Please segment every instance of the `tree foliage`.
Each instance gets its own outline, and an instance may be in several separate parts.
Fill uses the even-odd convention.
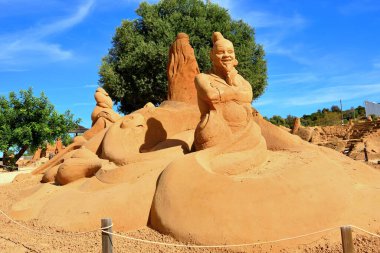
[[[341,112],[341,109],[338,107],[340,106],[334,105],[331,107],[331,111],[334,112]]]
[[[282,116],[277,115],[273,115],[272,117],[268,119],[266,118],[268,121],[275,125],[280,126],[280,125],[284,126],[288,128],[292,128],[294,123],[294,121],[296,117],[291,115],[289,115],[285,118],[280,117]]]
[[[190,37],[190,42],[194,49],[199,68],[203,73],[211,67],[209,55],[212,46],[211,37],[213,31],[220,31],[228,39],[234,43],[237,58],[239,62],[237,69],[252,85],[255,99],[263,93],[267,83],[266,63],[264,59],[263,47],[255,43],[253,29],[241,20],[237,21],[232,20],[227,10],[209,1],[205,2],[201,0],[163,0],[155,4],[141,3],[136,12],[140,17],[134,20],[124,20],[113,37],[113,46],[109,51],[108,55],[103,58],[99,72],[100,78],[99,82],[108,92],[114,101],[118,102],[120,111],[126,113],[142,107],[145,103],[150,102],[157,104],[166,99],[167,93],[166,64],[167,65],[169,47],[179,32],[186,32]]]
[[[342,114],[344,123],[346,123],[351,119],[357,119],[365,117],[365,109],[363,106],[359,106],[356,108],[352,107],[350,110],[341,111],[339,107],[335,105],[331,106],[331,111],[327,108],[320,109],[313,113],[304,115],[300,118],[302,126],[319,126],[340,125],[342,122]],[[295,116],[288,115],[285,119],[278,115],[275,115],[270,118],[265,118],[273,124],[277,125],[281,125],[289,128],[293,127]]]
[[[327,109],[327,110],[323,109],[322,112],[317,112],[310,115],[303,115],[301,118],[301,124],[305,126],[321,126],[338,125],[342,123],[341,113],[339,112],[332,112]]]
[[[14,92],[10,92],[8,100],[5,96],[0,96],[0,150],[3,154],[4,164],[15,164],[18,159],[22,156],[25,151],[29,149],[33,152],[39,147],[43,146],[48,142],[53,143],[58,137],[67,140],[68,132],[79,125],[80,119],[74,120],[72,115],[68,110],[63,114],[58,113],[45,95],[41,93],[40,97],[35,97],[31,88],[27,90],[21,90],[18,95]]]

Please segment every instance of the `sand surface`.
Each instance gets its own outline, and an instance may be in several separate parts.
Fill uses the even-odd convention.
[[[203,170],[202,163],[198,163],[206,152],[200,154],[191,154],[183,159],[178,159],[160,178],[158,186],[166,194],[176,194],[181,196],[164,196],[166,200],[170,200],[170,205],[160,209],[160,217],[170,231],[163,231],[168,234],[177,229],[175,234],[184,237],[182,241],[209,244],[202,237],[194,238],[198,231],[217,234],[221,231],[231,239],[234,233],[244,238],[243,242],[260,242],[297,236],[333,227],[331,231],[316,234],[305,237],[257,246],[248,246],[236,248],[219,248],[215,249],[185,248],[148,244],[121,238],[114,238],[114,252],[300,252],[341,252],[339,225],[352,223],[373,232],[380,230],[378,206],[380,202],[379,187],[380,175],[379,171],[329,149],[304,143],[299,138],[265,124],[261,129],[266,139],[269,149],[268,161],[255,169],[228,176],[218,175],[224,171],[209,171],[215,164],[211,162]],[[166,163],[156,163],[162,160],[153,160],[154,166],[145,160],[139,169],[133,164],[122,169],[106,170],[95,177],[82,179],[64,186],[58,186],[53,183],[41,184],[42,175],[20,174],[10,183],[0,185],[0,210],[20,220],[20,224],[15,224],[0,213],[0,252],[101,252],[101,234],[99,230],[78,235],[74,232],[92,230],[100,227],[100,219],[106,214],[113,218],[115,231],[120,234],[158,242],[173,243],[180,243],[170,236],[161,234],[145,226],[149,223],[152,228],[151,204],[158,175],[166,167]],[[370,236],[364,236],[362,232],[354,230],[356,252],[380,252],[380,239]],[[198,191],[199,196],[205,196],[218,185],[218,194],[212,194],[213,198],[199,205],[199,198],[191,198]],[[188,168],[177,166],[191,158],[194,166]],[[262,218],[252,226],[251,222],[260,210]],[[192,212],[179,217],[188,210],[205,211],[197,216]],[[194,181],[199,187],[189,190]],[[175,180],[167,180],[174,172]],[[257,203],[254,207],[245,203]],[[230,240],[231,245],[239,240]],[[220,158],[225,158],[221,152]],[[113,211],[108,213],[107,208]],[[176,207],[179,211],[173,212]]]
[[[32,232],[11,222],[4,216],[0,214],[0,252],[10,252],[14,253],[23,252],[101,252],[101,235],[99,231],[79,235],[54,227],[43,226],[35,220],[20,223],[38,232]],[[114,238],[114,252],[205,252],[281,252],[285,253],[289,252],[328,252],[335,253],[342,252],[339,240],[340,235],[339,228],[335,230],[299,239],[278,243],[269,244],[262,246],[252,246],[224,249],[202,249],[180,248],[165,246],[160,246],[131,241],[123,238]],[[27,174],[17,178],[16,181],[10,184],[5,184],[0,186],[0,209],[7,212],[12,204],[18,201],[20,197],[25,192],[39,184],[40,176],[31,176]],[[363,233],[354,230],[354,234],[355,244],[357,252],[380,252],[380,240],[373,237],[363,236]],[[170,243],[179,243],[169,236],[163,235],[147,227],[129,233],[119,232],[120,234],[148,240]]]
[[[16,171],[9,172],[5,170],[0,170],[0,185],[12,182],[15,177],[20,174],[29,173],[35,169],[34,165],[33,167],[23,167],[18,169],[20,170]]]

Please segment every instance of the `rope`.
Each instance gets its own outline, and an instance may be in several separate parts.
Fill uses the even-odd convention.
[[[358,230],[366,233],[376,237],[379,238],[380,238],[380,235],[375,233],[373,233],[361,228],[354,225],[348,225],[351,226],[353,228],[358,229]]]
[[[110,228],[114,225],[112,224],[108,226],[92,230],[88,231],[75,233],[69,234],[54,234],[41,232],[30,228],[18,222],[11,218],[11,217],[1,210],[0,211],[1,215],[2,214],[12,222],[23,228],[24,228],[29,231],[38,234],[50,236],[75,236],[90,233],[100,231],[100,230],[102,231]]]
[[[249,243],[241,244],[219,245],[189,245],[183,244],[169,243],[159,242],[148,240],[131,237],[118,234],[102,230],[102,232],[111,235],[135,241],[151,244],[169,246],[177,247],[198,248],[230,248],[234,247],[255,246],[259,245],[270,244],[284,241],[306,237],[312,235],[330,231],[341,227],[339,226],[335,227],[331,228],[325,229],[310,233],[292,237],[290,237],[274,240],[262,242]]]
[[[114,226],[112,224],[108,226],[88,231],[69,234],[54,234],[41,232],[30,228],[16,221],[0,209],[0,213],[12,222],[25,229],[34,233],[43,235],[52,236],[74,236],[100,231],[103,233],[123,238],[134,241],[140,242],[157,245],[171,246],[176,247],[199,248],[227,248],[236,247],[253,246],[276,243],[284,241],[296,239],[313,235],[331,231],[339,228],[342,226],[338,226],[317,231],[309,233],[291,237],[282,238],[280,239],[261,242],[249,243],[241,244],[219,245],[195,245],[185,244],[167,243],[148,240],[136,238],[119,234],[106,231],[106,230]],[[346,225],[358,230],[379,238],[380,238],[380,234],[373,233],[361,228],[354,225]]]

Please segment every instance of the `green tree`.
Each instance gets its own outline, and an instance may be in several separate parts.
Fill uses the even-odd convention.
[[[334,112],[341,112],[341,109],[338,107],[340,106],[334,105],[331,107],[331,111]]]
[[[364,117],[366,114],[365,109],[366,108],[362,106],[358,106],[355,110],[356,115],[358,115],[358,117]]]
[[[294,122],[296,117],[291,115],[289,115],[284,119],[285,121],[285,126],[292,129],[294,125]]]
[[[68,110],[63,114],[58,113],[45,95],[41,93],[40,97],[35,97],[31,88],[27,90],[21,90],[18,95],[14,92],[10,92],[8,100],[5,96],[0,96],[0,151],[3,152],[3,161],[5,165],[14,165],[17,161],[28,149],[33,152],[39,147],[46,145],[46,141],[52,143],[58,138],[66,139],[69,131],[76,127],[79,123],[80,119],[74,120],[72,115]]]
[[[186,32],[190,37],[190,42],[194,49],[199,67],[202,72],[207,71],[210,67],[209,53],[212,45],[211,38],[212,32],[218,31],[234,43],[236,55],[239,62],[237,69],[252,85],[255,99],[262,94],[267,84],[267,78],[266,63],[262,46],[255,43],[254,36],[254,30],[246,22],[232,20],[227,10],[209,1],[205,2],[201,0],[163,0],[155,4],[141,3],[136,12],[140,17],[134,20],[124,20],[113,37],[113,45],[108,54],[103,59],[99,72],[100,78],[99,82],[107,91],[113,100],[117,102],[121,112],[128,113],[145,105],[148,101],[157,104],[166,99],[167,93],[166,64],[167,65],[169,47],[179,32]]]
[[[277,115],[273,115],[269,120],[272,124],[279,126],[280,125],[285,126],[286,124],[285,118],[284,120],[281,116]]]
[[[359,106],[356,108],[352,107],[348,110],[341,111],[339,107],[334,104],[331,108],[331,112],[329,109],[325,108],[321,110],[320,109],[313,113],[309,115],[303,115],[301,119],[301,124],[305,126],[317,126],[340,125],[342,122],[342,113],[343,115],[343,123],[347,123],[351,119],[357,119],[365,116],[365,109],[363,106]]]
[[[322,111],[322,113],[326,113],[330,111],[329,110],[328,108],[323,108]]]
[[[282,118],[282,117],[278,115],[274,115],[269,119],[265,117],[264,118],[273,124],[279,126],[281,125],[284,126],[288,128],[292,128],[294,124],[295,116],[289,115],[285,118]]]

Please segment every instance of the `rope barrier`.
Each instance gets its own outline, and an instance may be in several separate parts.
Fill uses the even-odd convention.
[[[201,245],[181,244],[160,242],[143,239],[136,238],[119,234],[106,231],[106,230],[114,226],[112,224],[108,226],[88,231],[76,233],[68,234],[58,234],[46,233],[35,230],[28,227],[16,221],[0,209],[0,213],[12,222],[25,229],[34,233],[39,234],[50,236],[74,236],[100,231],[107,234],[123,238],[134,241],[151,244],[158,245],[178,247],[195,248],[224,248],[241,247],[262,245],[266,244],[270,244],[301,238],[334,230],[339,228],[342,226],[338,226],[317,231],[309,233],[291,237],[282,238],[280,239],[261,242],[249,243],[240,244],[220,245]],[[358,230],[379,238],[380,238],[380,235],[366,230],[361,228],[354,225],[346,225]]]
[[[2,214],[12,222],[25,229],[31,232],[38,234],[50,236],[75,236],[90,233],[100,231],[102,231],[109,228],[113,226],[113,224],[112,224],[108,226],[92,230],[83,232],[79,232],[70,234],[55,234],[42,232],[32,229],[27,226],[24,225],[19,222],[18,222],[11,218],[11,217],[1,210],[0,211],[1,215]]]
[[[159,242],[148,240],[131,237],[118,234],[102,230],[102,232],[111,235],[118,237],[120,237],[131,240],[140,242],[158,245],[161,245],[177,247],[198,248],[227,248],[238,247],[255,246],[259,245],[270,244],[284,241],[296,239],[325,232],[327,232],[340,228],[340,226],[336,226],[338,227],[334,227],[326,229],[325,229],[310,233],[292,237],[290,237],[274,240],[262,242],[249,243],[241,244],[219,245],[191,245],[183,244],[169,243]]]
[[[375,233],[373,233],[361,228],[354,225],[348,225],[351,226],[353,228],[358,229],[358,230],[366,233],[376,237],[379,238],[380,238],[380,235]]]

